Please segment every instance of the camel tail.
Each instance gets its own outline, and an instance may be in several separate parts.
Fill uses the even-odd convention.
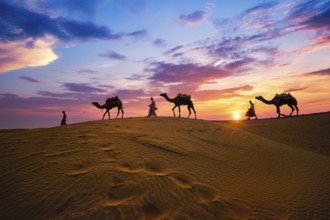
[[[92,102],[92,106],[93,105],[100,109],[104,109],[103,108],[98,102]]]

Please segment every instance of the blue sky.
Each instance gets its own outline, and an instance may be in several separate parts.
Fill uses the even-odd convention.
[[[231,119],[234,113],[243,115],[248,107],[248,101],[261,94],[270,100],[276,93],[290,92],[297,98],[302,114],[329,110],[329,91],[330,13],[330,1],[323,0],[261,1],[190,1],[186,0],[174,1],[120,0],[0,0],[0,128],[37,127],[57,126],[60,122],[62,109],[67,111],[69,123],[101,119],[102,112],[89,103],[96,101],[103,103],[107,97],[119,95],[124,104],[126,117],[141,117],[146,116],[151,95],[156,99],[159,116],[171,116],[172,104],[165,101],[159,94],[166,91],[171,98],[178,93],[186,93],[191,95],[200,119]],[[276,116],[274,107],[257,103],[259,117],[271,117]],[[285,106],[282,111],[289,111]]]

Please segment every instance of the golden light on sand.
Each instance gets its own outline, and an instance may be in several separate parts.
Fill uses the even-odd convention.
[[[241,115],[237,112],[233,113],[233,116],[232,116],[234,120],[240,120],[241,119]]]
[[[0,130],[0,179],[1,193],[0,204],[1,219],[66,219],[70,218],[85,219],[227,219],[311,219],[329,219],[330,179],[330,162],[329,135],[330,113],[280,119],[271,119],[244,121],[217,121],[182,119],[170,117],[148,118],[129,118],[113,120],[100,120],[47,128]],[[243,111],[232,110],[230,116],[237,111],[243,119]]]

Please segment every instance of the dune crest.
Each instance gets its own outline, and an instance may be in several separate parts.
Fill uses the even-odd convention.
[[[268,120],[225,122],[217,122],[171,118],[139,118],[89,122],[45,129],[0,130],[0,137],[0,187],[1,194],[0,219],[175,219],[330,219],[329,207],[330,195],[329,181],[330,175],[329,138],[327,134],[330,126],[330,113],[275,120]],[[308,128],[317,130],[310,135]],[[301,134],[305,139],[300,141]]]

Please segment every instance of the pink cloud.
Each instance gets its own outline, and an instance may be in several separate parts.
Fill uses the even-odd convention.
[[[4,73],[9,71],[23,68],[30,67],[42,66],[47,65],[57,59],[59,57],[52,51],[52,46],[55,42],[51,37],[47,37],[42,39],[36,40],[34,42],[33,47],[28,47],[25,45],[29,42],[27,40],[12,42],[0,43],[0,73]]]

